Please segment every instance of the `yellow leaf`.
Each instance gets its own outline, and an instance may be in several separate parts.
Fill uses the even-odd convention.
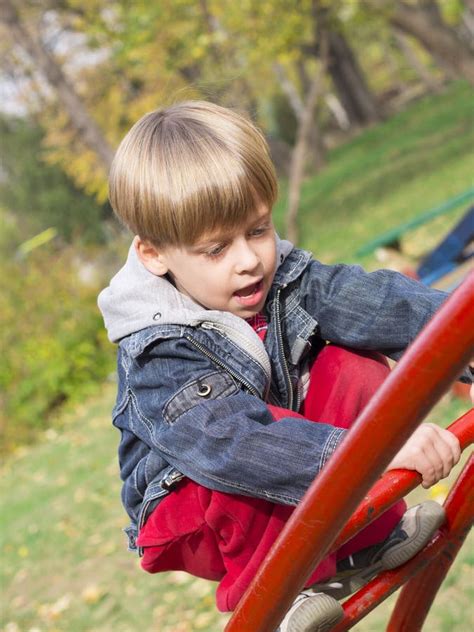
[[[90,584],[82,591],[81,596],[83,601],[88,604],[95,604],[104,596],[105,592],[99,585],[95,584]]]
[[[430,488],[429,492],[430,498],[441,504],[443,503],[449,491],[449,488],[447,484],[442,482],[439,482]]]

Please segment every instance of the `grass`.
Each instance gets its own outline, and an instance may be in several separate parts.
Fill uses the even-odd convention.
[[[215,584],[176,572],[151,576],[140,570],[135,556],[125,551],[125,539],[120,529],[127,524],[119,502],[120,489],[115,444],[118,437],[110,426],[110,410],[114,395],[114,387],[108,384],[100,398],[86,403],[67,420],[61,433],[48,430],[39,444],[20,450],[4,464],[0,490],[4,504],[0,547],[1,555],[2,617],[0,625],[3,632],[134,632],[138,630],[165,632],[216,632],[222,629],[227,617],[216,612],[214,601]],[[467,632],[472,611],[472,539],[461,551],[431,613],[426,628],[435,632],[447,632],[454,629]],[[430,417],[447,423],[460,415],[467,407],[467,403],[446,397]],[[388,616],[388,607],[384,604],[353,629],[363,632],[381,629]],[[444,483],[429,491],[418,489],[412,495],[414,501],[445,494]]]
[[[116,455],[116,436],[110,426],[110,413],[115,387],[107,385],[101,398],[85,404],[67,420],[61,433],[48,430],[39,444],[21,449],[6,462],[2,472],[1,492],[4,503],[1,541],[2,630],[9,632],[41,630],[73,632],[99,630],[112,631],[158,630],[162,632],[182,632],[220,629],[222,616],[215,611],[213,584],[175,573],[151,577],[139,569],[137,557],[126,552],[124,535],[120,530],[127,524],[119,500],[120,488]]]
[[[2,603],[0,629],[6,632],[133,632],[137,630],[165,632],[222,631],[226,617],[216,612],[214,602],[214,584],[176,573],[150,576],[139,570],[137,558],[125,551],[125,538],[120,529],[127,524],[119,500],[120,486],[116,453],[117,437],[109,422],[115,386],[106,383],[101,397],[83,403],[66,417],[60,431],[49,429],[38,444],[20,449],[4,462],[0,486],[3,504],[3,517],[0,536]],[[353,261],[356,249],[381,232],[468,188],[472,183],[473,164],[472,143],[471,97],[468,86],[456,83],[446,94],[417,102],[411,108],[330,153],[327,170],[304,184],[301,217],[302,245],[326,261]],[[440,592],[425,627],[432,632],[465,631],[473,629],[473,547],[471,538],[462,550]],[[404,246],[413,261],[436,242],[462,213],[462,209],[406,236]],[[447,396],[432,413],[430,419],[446,424],[467,410],[467,403]],[[384,604],[353,629],[362,632],[382,630],[390,609]],[[412,493],[412,501],[445,494],[444,483],[429,491],[419,489]],[[361,260],[369,269],[379,265],[374,257]],[[281,226],[283,204],[277,207],[277,219]]]
[[[302,247],[312,251],[316,257],[327,262],[356,260],[355,253],[360,247],[380,234],[412,218],[473,186],[474,160],[474,132],[471,87],[464,84],[457,84],[439,97],[426,97],[384,123],[374,127],[329,153],[327,167],[319,175],[307,179],[303,186],[299,223]],[[444,233],[466,210],[461,208],[406,235],[404,246],[408,246],[410,256],[416,259],[433,246]],[[276,208],[277,225],[283,233],[286,186],[283,182],[281,199]],[[373,256],[358,260],[368,267],[375,267],[377,263]]]

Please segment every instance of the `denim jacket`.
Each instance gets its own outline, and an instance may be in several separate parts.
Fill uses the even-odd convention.
[[[390,270],[367,273],[357,266],[325,265],[313,259],[310,253],[292,247],[288,242],[278,240],[278,267],[264,308],[269,327],[264,344],[246,321],[228,313],[206,310],[177,291],[165,278],[154,276],[140,263],[132,247],[126,264],[98,298],[110,339],[118,343],[118,393],[112,421],[120,431],[119,459],[122,482],[122,501],[130,517],[129,546],[134,550],[137,534],[154,507],[184,475],[209,488],[230,493],[253,496],[295,506],[343,438],[345,430],[296,418],[285,418],[275,423],[267,408],[266,402],[297,411],[302,399],[302,375],[312,357],[328,341],[358,349],[377,350],[397,360],[447,296]]]

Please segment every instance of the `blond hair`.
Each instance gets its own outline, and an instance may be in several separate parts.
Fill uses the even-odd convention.
[[[180,246],[193,244],[203,235],[209,232],[236,228],[252,214],[259,203],[264,203],[271,209],[277,197],[277,180],[266,142],[261,132],[245,117],[231,110],[208,102],[188,101],[146,114],[131,129],[121,142],[112,165],[109,182],[109,195],[112,206],[119,219],[136,234],[158,246]]]

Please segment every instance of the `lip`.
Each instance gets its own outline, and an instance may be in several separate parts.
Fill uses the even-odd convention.
[[[255,287],[251,294],[247,296],[241,296],[235,292],[233,296],[240,305],[247,307],[254,307],[259,304],[262,300],[264,296],[264,289],[263,278],[253,283],[251,283],[237,291],[239,292],[248,288]]]

